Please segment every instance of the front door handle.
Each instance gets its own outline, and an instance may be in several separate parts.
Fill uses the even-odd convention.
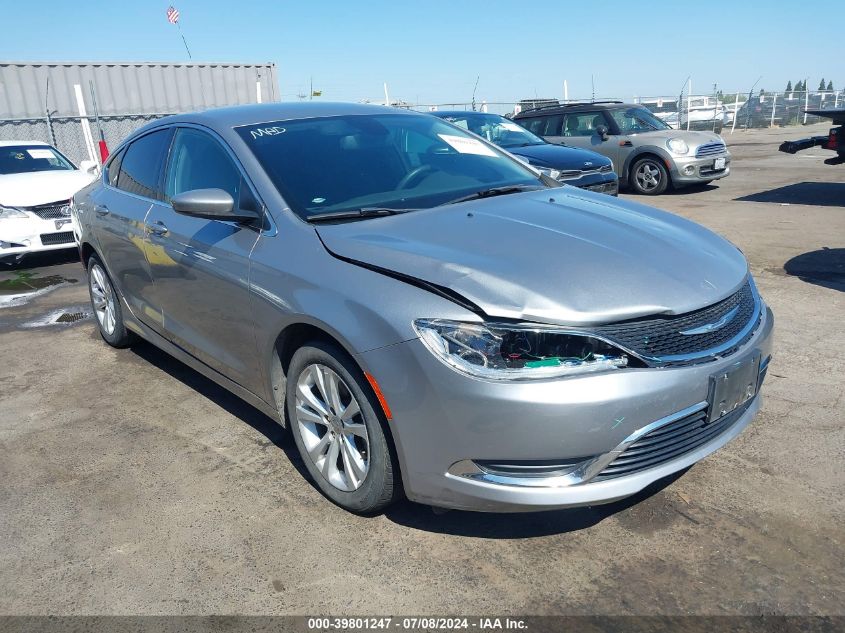
[[[94,208],[95,213],[98,215],[103,216],[109,213],[109,210],[107,206],[103,205],[96,205]]]
[[[149,234],[153,235],[162,236],[168,234],[168,229],[165,224],[161,221],[157,221],[150,225],[147,225],[147,229]]]

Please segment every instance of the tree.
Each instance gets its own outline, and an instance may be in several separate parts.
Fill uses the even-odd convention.
[[[826,84],[824,79],[822,78],[819,85],[818,90],[821,91],[825,90]]]
[[[827,85],[826,90],[831,91],[833,91],[834,90],[833,83],[832,81],[828,81]]]
[[[791,80],[789,80],[786,87],[785,91],[788,92],[792,92],[793,90],[793,86]]]

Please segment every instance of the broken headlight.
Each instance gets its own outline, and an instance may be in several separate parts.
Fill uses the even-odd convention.
[[[434,319],[419,319],[414,322],[415,329],[426,346],[435,356],[458,371],[471,375],[496,380],[518,380],[545,379],[622,368],[628,365],[629,358],[624,352],[601,340],[561,329],[545,328],[503,324],[462,322]]]

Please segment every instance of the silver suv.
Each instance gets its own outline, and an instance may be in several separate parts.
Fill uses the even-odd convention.
[[[621,187],[628,187],[641,194],[656,195],[665,192],[670,185],[677,187],[707,183],[729,175],[731,157],[721,136],[709,132],[674,130],[643,106],[614,101],[570,104],[543,107],[523,112],[514,117],[514,121],[550,142],[593,150],[611,159],[617,167]]]

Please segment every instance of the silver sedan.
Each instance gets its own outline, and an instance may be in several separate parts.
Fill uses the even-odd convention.
[[[311,478],[328,499],[351,511],[372,514],[401,496],[436,506],[490,511],[547,509],[601,503],[627,496],[717,450],[750,423],[760,404],[759,391],[771,353],[772,314],[758,293],[742,253],[729,242],[694,223],[655,209],[558,184],[480,138],[430,115],[365,105],[304,103],[249,106],[164,118],[133,133],[113,154],[100,179],[77,194],[72,204],[100,333],[115,348],[146,339],[249,402],[289,429]]]

